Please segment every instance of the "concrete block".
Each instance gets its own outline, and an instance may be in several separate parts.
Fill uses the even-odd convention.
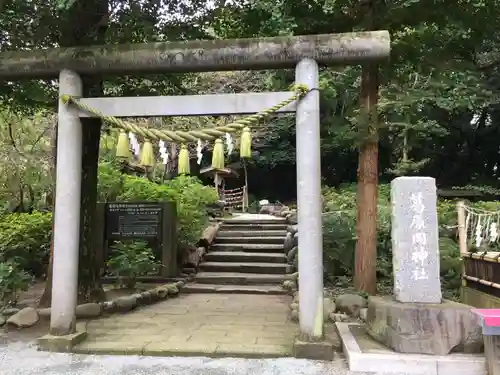
[[[315,360],[323,360],[330,361],[334,359],[334,354],[335,352],[333,344],[327,341],[314,341],[308,342],[297,339],[294,343],[293,350],[293,355],[295,358],[299,358]]]
[[[375,350],[363,351],[357,341],[349,326],[360,326],[360,324],[354,323],[336,323],[337,328],[342,341],[343,351],[346,357],[350,371],[381,373],[389,373],[411,375],[467,375],[471,374],[478,375],[487,375],[486,366],[484,355],[478,354],[452,354],[444,356],[433,355],[415,354],[397,353],[388,349],[384,350]]]
[[[81,331],[68,335],[60,336],[56,336],[48,334],[39,338],[37,342],[39,350],[43,351],[56,352],[71,352],[72,348],[86,339],[87,335],[87,331]]]

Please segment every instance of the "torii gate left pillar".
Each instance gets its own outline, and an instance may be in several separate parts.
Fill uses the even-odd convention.
[[[80,215],[82,164],[82,127],[78,109],[72,106],[64,105],[60,98],[62,94],[69,94],[76,97],[82,97],[82,82],[78,73],[63,68],[59,75],[58,135],[57,140],[56,195],[54,212],[53,257],[51,309],[49,336],[45,336],[39,339],[39,344],[46,349],[58,351],[70,351],[75,344],[86,338],[86,332],[76,332],[76,311],[78,291],[78,272],[80,240]]]

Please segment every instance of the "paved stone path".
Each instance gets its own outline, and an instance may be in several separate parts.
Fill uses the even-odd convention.
[[[298,325],[289,320],[289,310],[290,296],[223,294],[187,294],[121,315],[87,322],[88,338],[73,349],[78,353],[109,354],[178,355],[188,356],[255,357],[259,358],[292,356],[293,341],[298,331]]]
[[[256,355],[257,351],[265,351],[270,356],[282,356],[290,353],[292,341],[298,326],[288,321],[288,296],[192,294],[182,296],[126,314],[93,321],[88,324],[89,339],[78,347],[83,352],[90,350],[105,353],[165,354],[162,350],[172,354],[187,355],[190,349],[194,354],[243,356]],[[27,336],[0,332],[0,375],[223,375],[397,375],[378,373],[357,373],[348,371],[346,361],[338,356],[332,361],[319,362],[290,358],[257,359],[190,357],[159,357],[128,355],[94,355],[51,353],[37,351],[33,338],[41,335],[34,332]]]

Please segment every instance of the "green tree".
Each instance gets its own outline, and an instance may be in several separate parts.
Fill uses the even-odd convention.
[[[45,2],[25,2],[18,0],[4,5],[1,19],[5,28],[5,38],[0,40],[3,50],[29,49],[56,46],[67,47],[114,43],[125,43],[202,37],[207,35],[200,26],[200,21],[211,15],[207,12],[197,12],[203,2],[195,1],[188,5],[181,1],[171,2],[165,7],[163,3],[155,1],[138,4],[136,2],[120,1],[111,4],[105,1],[62,0]],[[92,225],[96,201],[97,169],[101,122],[95,119],[82,119],[83,129],[82,188],[82,215],[80,261],[79,299],[83,301],[97,300],[102,298],[102,291],[92,249]],[[139,77],[135,78],[125,77],[104,82],[100,76],[82,76],[85,97],[103,96],[105,90],[114,94],[165,93],[173,88],[178,92],[182,84],[182,77]],[[37,82],[11,84],[4,88],[4,100],[13,107],[40,105],[55,107],[56,99],[56,92],[51,82]],[[168,23],[163,20],[173,14],[177,14]],[[50,281],[47,286],[45,296],[50,295]]]
[[[498,162],[500,63],[499,31],[496,26],[500,11],[500,0],[462,0],[459,5],[435,0],[395,0],[375,3],[373,22],[377,28],[390,30],[392,38],[391,60],[380,65],[380,89],[377,115],[379,179],[384,182],[396,175],[411,173],[435,176],[441,186],[476,184],[498,184]],[[78,0],[66,1],[14,1],[0,3],[0,19],[3,31],[0,35],[1,51],[77,45],[127,43],[170,40],[249,37],[344,32],[366,29],[363,19],[368,2],[347,0],[300,1],[282,0],[235,1],[230,4],[218,2],[209,7],[203,1],[137,2],[121,0],[110,3]],[[321,99],[323,180],[327,184],[336,185],[357,180],[358,149],[367,139],[360,122],[361,66],[339,67],[322,68],[320,79]],[[225,74],[217,76],[194,74],[105,77],[104,81],[95,77],[85,77],[86,95],[131,95],[179,94],[203,92],[282,90],[293,82],[293,71]],[[295,182],[295,132],[292,115],[267,122],[255,138],[255,147],[260,153],[250,169],[251,190],[258,194],[293,199]],[[42,108],[54,110],[57,97],[56,85],[49,81],[34,80],[7,83],[0,88],[3,109],[24,117],[41,113]],[[6,176],[0,182],[16,195],[18,176],[35,188],[35,195],[50,186],[50,181],[37,182],[37,176],[45,176],[46,171],[31,163],[32,172],[9,165],[3,166],[12,182],[8,185]],[[84,184],[95,183],[99,129],[89,124],[86,128]],[[91,290],[99,288],[94,274],[85,273],[81,283],[82,298],[91,298]],[[92,262],[87,240],[90,236],[88,227],[82,235],[82,267]],[[25,132],[27,125],[17,120],[10,126],[16,135]],[[87,208],[95,199],[95,189],[84,189]],[[7,142],[4,154],[21,162]],[[30,145],[32,135],[41,133],[37,125],[28,139],[16,144]],[[267,183],[270,171],[283,184]],[[84,209],[84,222],[90,222],[92,208]],[[178,126],[197,126],[197,121],[181,121]],[[37,163],[41,146],[39,142],[33,151]]]

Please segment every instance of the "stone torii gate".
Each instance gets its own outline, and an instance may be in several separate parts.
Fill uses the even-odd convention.
[[[296,112],[297,192],[299,247],[300,339],[304,341],[320,341],[323,336],[323,266],[320,167],[319,77],[318,65],[373,63],[389,56],[390,50],[390,37],[387,31],[215,41],[202,41],[85,47],[26,52],[0,52],[0,79],[9,80],[24,78],[59,78],[59,93],[82,97],[81,74],[111,75],[116,74],[194,72],[295,68],[296,84],[305,84],[311,91],[302,99],[277,112]],[[80,214],[82,138],[80,118],[92,115],[60,102],[58,113],[58,159],[56,173],[55,223],[53,265],[52,302],[50,332],[61,340],[75,335],[75,312],[77,296]],[[82,102],[108,116],[125,117],[142,117],[252,114],[270,107],[291,96],[294,92],[275,92],[271,93],[256,93],[180,96],[81,98]]]

